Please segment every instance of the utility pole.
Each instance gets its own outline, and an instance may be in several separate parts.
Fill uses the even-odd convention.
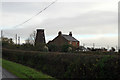
[[[116,52],[118,49],[117,44],[116,46]]]
[[[107,48],[109,52],[109,44],[107,47]]]
[[[93,50],[95,47],[95,43],[93,43]]]
[[[15,35],[16,43],[17,45],[17,34]]]
[[[18,44],[20,44],[20,36],[18,36]]]
[[[3,38],[3,30],[1,30],[1,42]]]

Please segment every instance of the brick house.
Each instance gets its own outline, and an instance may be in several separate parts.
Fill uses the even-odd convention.
[[[70,44],[75,47],[78,48],[79,46],[79,41],[72,36],[72,32],[69,33],[69,35],[62,34],[62,32],[60,30],[58,33],[58,36],[53,39],[53,40],[48,42],[48,44],[53,44],[57,46],[61,46],[65,44]]]

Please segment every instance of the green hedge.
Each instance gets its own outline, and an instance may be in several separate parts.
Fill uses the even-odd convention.
[[[118,55],[101,55],[85,54],[81,54],[73,53],[75,54],[69,53],[49,53],[28,51],[19,51],[3,49],[3,58],[19,63],[26,65],[35,69],[39,71],[39,70],[47,74],[57,78],[59,79],[63,79],[64,80],[65,78],[67,79],[71,78],[72,79],[76,78],[83,79],[106,79],[110,80],[117,79],[115,80],[120,79],[120,56]]]

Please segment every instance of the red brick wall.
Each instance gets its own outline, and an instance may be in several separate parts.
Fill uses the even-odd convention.
[[[77,45],[79,48],[79,42],[78,40]]]
[[[54,44],[58,46],[61,46],[68,43],[68,41],[64,38],[61,36],[57,36],[57,37],[48,43],[49,44]]]
[[[72,41],[72,42],[69,41],[68,43],[75,47],[79,47],[79,42]]]
[[[79,41],[72,41],[72,42],[67,40],[60,35],[58,36],[51,41],[47,43],[50,44],[54,44],[58,46],[61,46],[67,43],[70,44],[75,47],[79,47]]]

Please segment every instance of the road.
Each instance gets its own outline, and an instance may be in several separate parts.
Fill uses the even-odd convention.
[[[4,69],[0,66],[0,79],[1,80],[1,79],[4,80],[18,80],[18,78],[16,76]],[[2,78],[3,78],[4,79],[2,79]]]

